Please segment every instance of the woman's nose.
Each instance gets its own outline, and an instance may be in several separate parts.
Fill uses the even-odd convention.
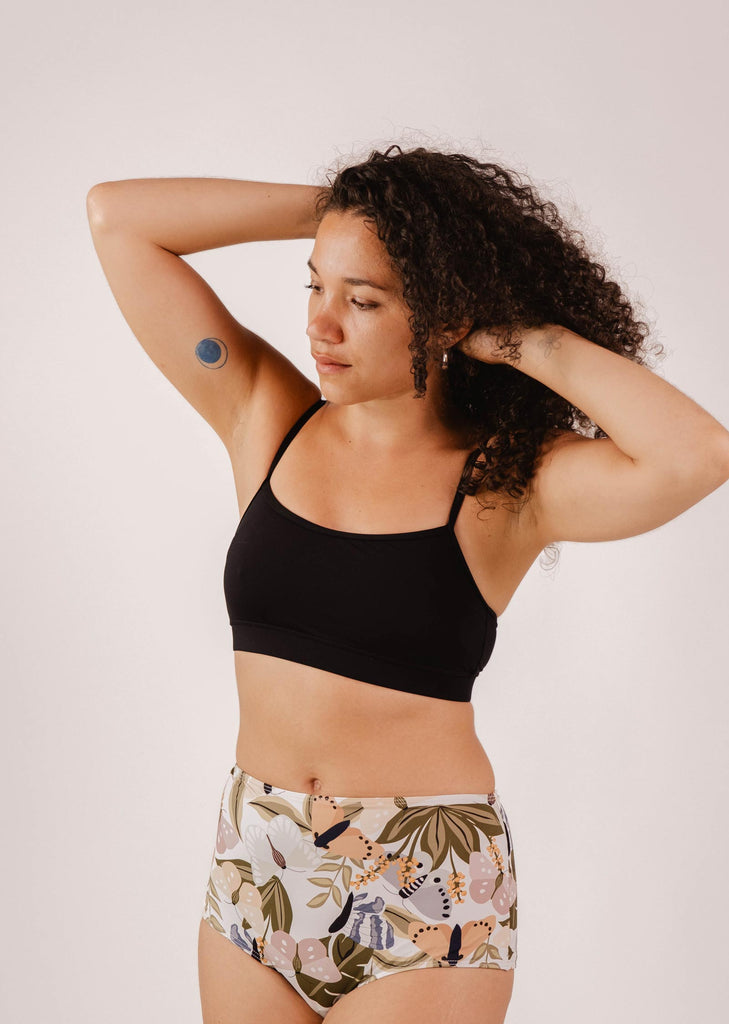
[[[306,332],[311,340],[327,338],[334,340],[341,340],[342,332],[337,320],[331,314],[319,311],[309,322]]]

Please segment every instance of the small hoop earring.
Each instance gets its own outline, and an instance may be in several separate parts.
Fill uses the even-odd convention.
[[[448,367],[448,351],[447,349],[443,351],[441,369],[445,371]]]

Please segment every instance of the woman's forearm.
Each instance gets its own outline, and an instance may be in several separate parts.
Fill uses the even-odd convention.
[[[89,220],[96,229],[122,230],[145,238],[178,256],[249,241],[313,238],[318,228],[314,218],[314,202],[322,188],[317,186],[218,178],[143,178],[98,183],[90,190],[87,197]]]
[[[617,446],[634,461],[672,469],[690,468],[718,451],[726,461],[729,450],[729,433],[709,412],[648,368],[593,343],[558,324],[525,331],[520,348],[521,358],[515,365],[517,369],[538,380],[584,412],[603,429]]]

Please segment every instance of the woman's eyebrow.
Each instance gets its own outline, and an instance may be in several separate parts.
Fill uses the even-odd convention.
[[[391,291],[391,289],[368,279],[349,277],[341,278],[345,283],[355,285],[363,285],[368,286],[387,292]],[[312,271],[318,275],[318,272],[309,258],[307,261],[307,265]]]

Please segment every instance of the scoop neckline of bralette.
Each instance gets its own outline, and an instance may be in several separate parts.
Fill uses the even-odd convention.
[[[274,508],[287,517],[300,524],[315,531],[331,535],[364,540],[370,539],[377,540],[415,538],[442,533],[446,531],[453,532],[449,521],[442,525],[421,530],[395,533],[364,533],[338,530],[333,528],[329,528],[304,518],[281,503],[272,488],[269,474],[264,481],[265,488]]]
[[[269,474],[263,481],[259,493],[263,493],[273,510],[304,527],[320,533],[358,540],[384,540],[415,539],[436,535],[450,535],[458,551],[459,557],[474,590],[484,607],[497,623],[499,617],[482,595],[467,563],[450,521],[443,525],[416,531],[397,533],[371,534],[337,530],[320,525],[304,518],[283,505],[276,496],[271,486]]]

